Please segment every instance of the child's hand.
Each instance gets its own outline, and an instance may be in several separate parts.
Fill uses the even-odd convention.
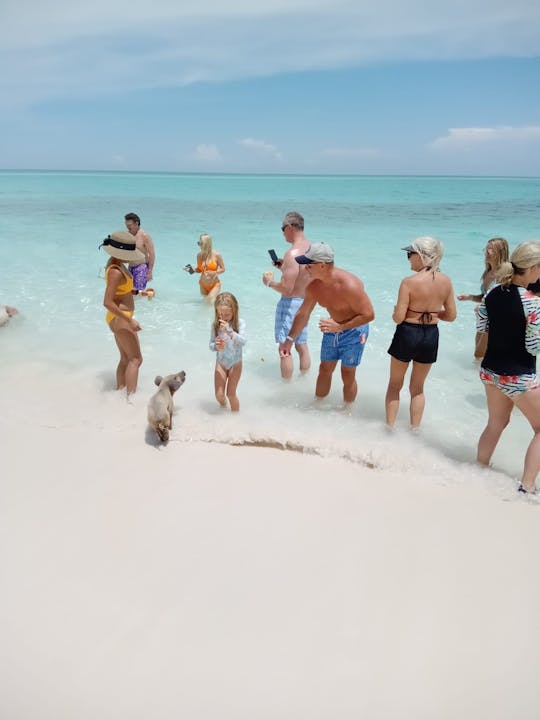
[[[220,319],[219,321],[220,327],[221,330],[225,332],[229,332],[230,329],[229,322],[225,320]]]
[[[217,336],[215,340],[215,346],[218,351],[223,351],[225,348],[225,341],[223,337]]]

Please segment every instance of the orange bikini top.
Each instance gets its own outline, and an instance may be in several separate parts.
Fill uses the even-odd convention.
[[[212,257],[208,262],[204,263],[200,260],[197,265],[197,269],[201,272],[210,271],[217,271],[218,267],[216,260]]]

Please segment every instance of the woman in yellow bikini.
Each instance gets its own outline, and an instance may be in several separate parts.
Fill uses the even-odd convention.
[[[206,234],[201,234],[198,243],[200,251],[197,255],[197,266],[192,271],[201,275],[199,280],[200,292],[208,301],[213,302],[218,294],[221,292],[221,283],[219,277],[221,273],[225,272],[225,266],[221,254],[212,248],[212,239],[210,235]],[[184,269],[189,272],[191,266],[187,265]]]
[[[123,231],[118,231],[108,236],[101,245],[111,257],[108,262],[105,269],[106,286],[103,304],[107,310],[106,321],[114,335],[120,354],[120,360],[116,371],[117,389],[126,389],[128,397],[136,391],[139,368],[143,361],[137,334],[141,327],[134,317],[134,295],[139,293],[133,287],[133,277],[124,263],[144,263],[144,256],[136,247],[133,236]]]

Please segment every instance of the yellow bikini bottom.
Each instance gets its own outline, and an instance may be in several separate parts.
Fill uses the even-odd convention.
[[[109,311],[108,311],[106,315],[106,322],[109,326],[111,322],[111,321],[117,317],[116,315]],[[125,316],[130,318],[134,316],[134,311],[122,310],[122,312]]]

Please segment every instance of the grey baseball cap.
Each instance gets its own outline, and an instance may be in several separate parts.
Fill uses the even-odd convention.
[[[331,246],[324,243],[313,243],[304,254],[296,257],[295,259],[297,263],[301,264],[324,263],[334,263],[334,252]]]

